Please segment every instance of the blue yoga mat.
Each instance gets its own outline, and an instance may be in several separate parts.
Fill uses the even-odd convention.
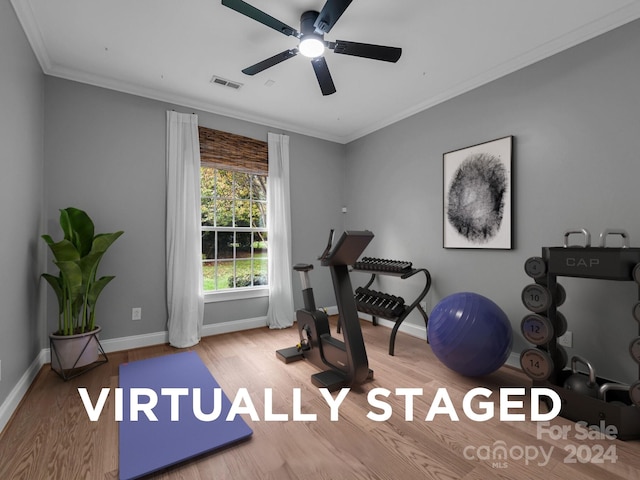
[[[240,416],[235,416],[233,420],[227,421],[226,416],[231,406],[230,400],[222,393],[222,413],[216,420],[208,422],[197,419],[193,412],[193,388],[200,389],[202,400],[201,411],[205,414],[213,412],[214,388],[221,388],[195,352],[189,351],[119,365],[119,384],[123,391],[123,420],[119,424],[119,475],[121,480],[137,478],[161,469],[248,438],[253,434],[252,430]],[[149,421],[144,413],[140,413],[137,421],[130,421],[130,388],[148,388],[154,390],[159,401],[152,411],[159,421]],[[179,397],[179,421],[171,421],[171,396],[161,395],[161,388],[189,388],[190,395]],[[149,398],[143,395],[137,403],[147,403]]]

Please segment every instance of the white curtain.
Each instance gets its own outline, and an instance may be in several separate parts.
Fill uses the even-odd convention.
[[[267,314],[269,327],[273,329],[285,328],[293,325],[294,307],[293,303],[292,280],[290,202],[289,179],[289,137],[284,135],[268,133],[268,160],[269,164],[267,196],[268,256],[269,305]]]
[[[203,321],[204,303],[202,288],[201,239],[200,228],[200,157],[197,115],[183,114],[167,110],[167,147],[166,170],[167,187],[166,224],[166,257],[168,322],[169,342],[173,347],[184,348],[199,343]]]

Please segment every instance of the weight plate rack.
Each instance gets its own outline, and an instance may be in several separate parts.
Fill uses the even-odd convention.
[[[371,315],[373,324],[377,326],[377,317],[384,318],[395,322],[391,333],[389,347],[389,355],[394,355],[396,334],[401,324],[414,309],[420,313],[424,320],[426,329],[428,325],[428,315],[420,304],[429,291],[431,284],[431,276],[428,270],[424,268],[413,268],[412,262],[374,258],[375,257],[365,257],[353,264],[353,271],[372,274],[369,280],[363,287],[357,287],[355,294],[356,303],[358,310]],[[398,297],[382,292],[370,289],[375,280],[377,275],[395,276],[405,280],[419,273],[423,273],[425,277],[425,286],[412,303],[407,304],[402,297]]]
[[[596,377],[600,395],[594,397],[564,387],[566,380],[575,372],[567,367],[568,355],[557,339],[567,331],[567,319],[558,309],[566,300],[566,291],[557,281],[557,277],[571,277],[620,281],[635,281],[639,286],[638,301],[629,309],[631,316],[638,324],[638,337],[633,339],[627,348],[632,359],[640,365],[640,248],[631,248],[627,232],[623,230],[606,230],[601,233],[598,246],[591,246],[591,234],[585,229],[565,231],[563,247],[542,247],[542,256],[526,259],[524,266],[525,273],[534,281],[522,289],[521,300],[529,312],[521,321],[521,331],[525,339],[534,345],[520,354],[520,363],[523,370],[533,381],[534,386],[551,387],[562,399],[561,416],[573,421],[584,421],[591,425],[598,425],[602,421],[617,428],[617,438],[621,440],[640,439],[640,367],[637,381],[629,386],[620,384],[600,377]],[[607,239],[612,236],[622,237],[622,247],[607,247]],[[583,240],[581,245],[568,245],[571,235],[581,235]]]

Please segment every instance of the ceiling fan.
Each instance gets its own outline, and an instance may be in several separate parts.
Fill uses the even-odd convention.
[[[336,89],[323,54],[326,48],[332,50],[337,53],[396,63],[400,57],[402,52],[401,48],[338,40],[331,42],[324,40],[324,34],[329,32],[353,0],[327,0],[321,11],[307,11],[302,14],[300,20],[300,32],[295,29],[241,0],[222,0],[222,4],[275,30],[285,35],[295,37],[300,40],[297,48],[288,49],[242,70],[246,75],[253,75],[295,56],[299,53],[310,58],[316,76],[323,95],[329,95],[335,93]]]

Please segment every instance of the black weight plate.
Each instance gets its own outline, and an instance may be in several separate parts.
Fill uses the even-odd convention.
[[[521,323],[521,331],[526,340],[536,345],[542,345],[550,342],[554,337],[554,329],[550,320],[546,317],[536,314],[531,314],[524,317]]]
[[[525,273],[530,277],[535,279],[543,277],[546,273],[546,264],[541,257],[531,257],[526,260],[524,267]]]
[[[520,363],[523,370],[528,376],[534,380],[542,381],[547,379],[554,372],[554,364],[549,354],[542,350],[534,348],[523,350],[520,357]]]
[[[629,347],[629,352],[633,359],[639,364],[640,364],[640,337],[637,337],[631,341]]]
[[[638,407],[640,407],[640,379],[630,386],[629,395],[632,402]]]
[[[551,305],[552,297],[548,289],[542,285],[534,284],[529,284],[523,289],[521,297],[522,301],[526,308],[535,313],[540,313],[546,311]]]

